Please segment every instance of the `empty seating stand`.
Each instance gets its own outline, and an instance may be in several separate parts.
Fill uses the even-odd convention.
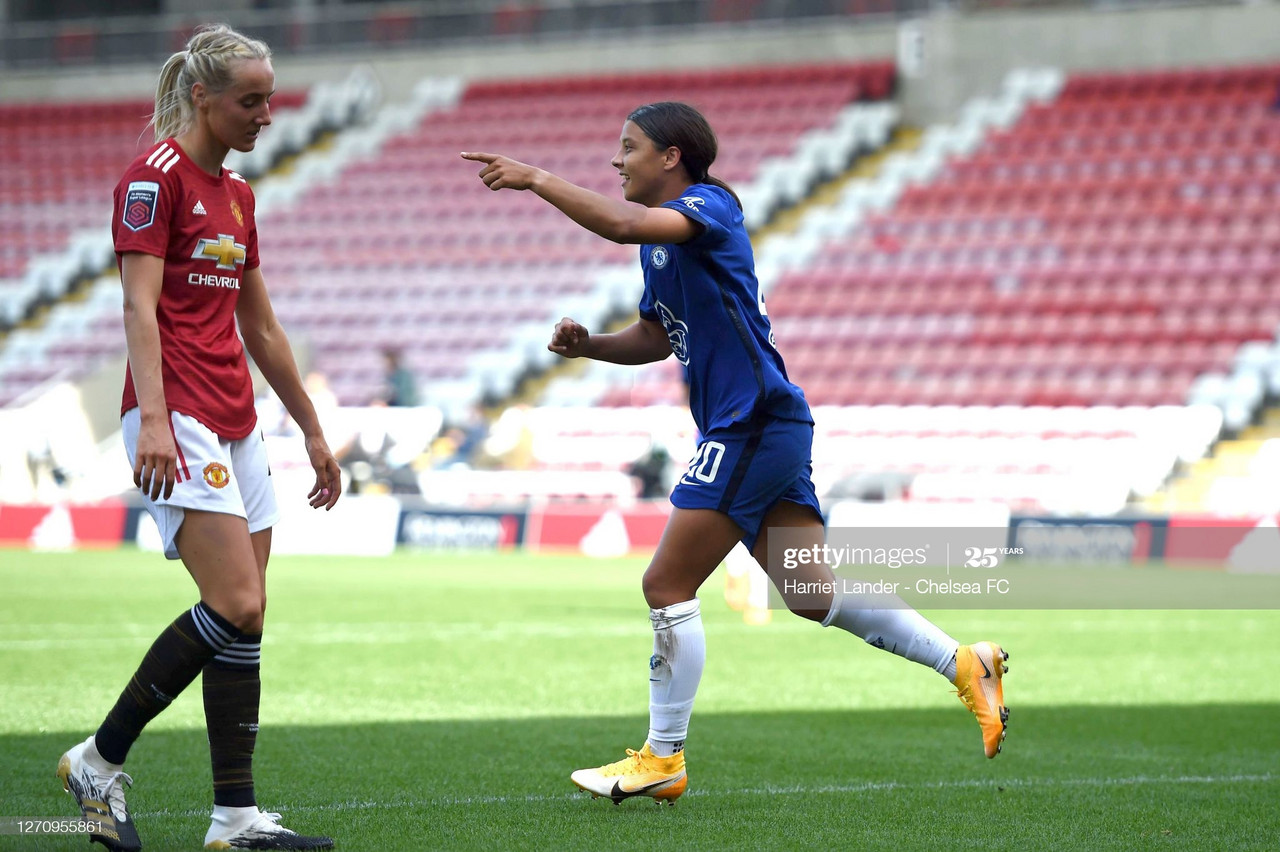
[[[493,151],[526,160],[612,197],[620,197],[617,174],[610,164],[625,115],[640,103],[682,98],[704,109],[720,135],[722,155],[714,171],[729,182],[749,181],[767,156],[790,153],[805,131],[831,123],[839,110],[858,99],[884,97],[892,92],[893,68],[889,63],[790,66],[478,82],[468,86],[455,108],[433,113],[412,130],[389,140],[378,155],[343,172],[335,183],[315,186],[300,198],[295,210],[262,230],[262,253],[270,265],[273,299],[291,331],[311,336],[317,368],[330,375],[335,392],[346,405],[363,403],[382,389],[381,349],[396,348],[426,386],[465,379],[477,360],[503,351],[527,335],[549,335],[553,322],[579,301],[592,298],[601,269],[636,263],[635,247],[616,246],[581,229],[534,196],[489,194],[476,178],[479,165],[458,158],[463,150]]]
[[[1273,109],[1280,86],[1280,65],[1237,69],[1075,76],[1052,102],[1030,106],[1012,128],[993,132],[973,155],[952,160],[934,181],[908,189],[891,209],[868,219],[850,238],[825,244],[809,267],[789,273],[770,294],[770,310],[789,366],[815,402],[836,404],[1161,405],[1184,403],[1197,375],[1227,369],[1242,342],[1273,339],[1280,321],[1280,290],[1273,285],[1280,270],[1280,113]]]
[[[261,230],[261,250],[274,302],[292,335],[310,339],[317,369],[328,373],[343,404],[363,404],[382,392],[381,350],[395,347],[426,385],[463,379],[486,356],[491,358],[532,326],[546,329],[571,303],[593,298],[598,270],[635,263],[635,248],[617,247],[580,229],[533,197],[494,197],[475,179],[476,166],[457,157],[462,149],[491,149],[530,160],[611,196],[620,192],[610,161],[625,114],[640,103],[661,99],[686,99],[706,110],[721,136],[723,154],[716,171],[729,181],[748,181],[766,157],[789,153],[806,131],[829,124],[841,108],[856,100],[885,98],[893,92],[892,63],[741,67],[726,70],[488,81],[470,86],[454,109],[436,112],[327,184],[318,182],[287,209],[276,209]],[[0,137],[11,160],[0,175],[0,279],[18,279],[34,252],[62,250],[74,229],[108,226],[111,188],[130,158],[147,146],[149,102],[0,107]],[[0,399],[7,403],[54,374],[73,375],[105,357],[124,353],[117,317],[104,315],[72,340],[59,343],[33,361],[14,357],[0,368]],[[275,105],[291,102],[289,94],[277,94]]]
[[[152,139],[148,123],[153,104],[148,100],[0,105],[0,146],[5,152],[4,168],[0,170],[0,280],[20,278],[31,256],[65,249],[69,235],[81,228],[107,228],[110,218],[112,189],[132,158],[151,145]],[[306,93],[280,92],[271,101],[276,108],[301,105]]]
[[[6,328],[20,321],[35,304],[58,299],[66,293],[72,275],[93,274],[109,256],[112,189],[131,160],[153,143],[148,121],[153,106],[148,100],[0,105],[0,150],[4,150],[4,163],[0,170],[0,323]],[[0,406],[11,404],[53,377],[74,378],[125,352],[120,324],[119,295],[115,296],[108,316],[93,320],[88,330],[80,325],[58,330],[58,342],[47,352],[43,346],[29,352],[11,336],[0,349]],[[298,106],[305,100],[306,92],[278,92],[272,100],[275,108]],[[77,235],[96,232],[92,244],[109,248],[105,259],[96,248],[85,253]],[[56,271],[41,275],[40,256],[55,258]]]

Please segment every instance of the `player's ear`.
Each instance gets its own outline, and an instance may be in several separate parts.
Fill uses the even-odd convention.
[[[191,101],[193,108],[198,109],[202,108],[207,101],[207,90],[205,86],[202,82],[198,81],[192,84],[191,93]]]
[[[679,148],[672,146],[666,149],[663,155],[664,170],[669,171],[675,168],[681,162],[681,153]]]

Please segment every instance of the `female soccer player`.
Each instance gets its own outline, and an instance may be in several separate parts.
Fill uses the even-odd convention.
[[[548,349],[568,358],[585,357],[616,363],[641,364],[676,356],[687,372],[692,413],[702,440],[686,473],[670,495],[674,508],[642,583],[655,636],[650,664],[650,728],[645,745],[621,761],[571,774],[578,788],[615,801],[639,795],[673,803],[688,786],[683,749],[693,702],[704,665],[706,647],[696,591],[739,539],[767,567],[769,530],[783,528],[821,547],[825,526],[810,476],[813,423],[803,392],[787,378],[755,276],[753,256],[737,195],[708,171],[717,154],[717,139],[703,115],[685,103],[661,102],[639,107],[626,118],[612,166],[620,173],[625,202],[609,199],[534,167],[491,153],[463,153],[461,157],[484,164],[479,175],[489,189],[531,190],[587,230],[619,243],[639,244],[645,283],[638,322],[615,334],[594,334],[568,317],[557,323]],[[871,644],[932,667],[949,678],[981,725],[986,756],[999,752],[1007,718],[1000,685],[1007,655],[993,642],[962,646],[899,600],[890,608],[867,608],[865,601],[830,593],[800,599],[780,588],[789,607],[804,617],[851,632]],[[798,580],[832,580],[830,569],[818,564]]]
[[[260,646],[265,605],[265,572],[278,513],[262,436],[257,428],[246,348],[299,426],[316,478],[308,497],[311,507],[331,509],[341,494],[340,470],[302,383],[285,334],[273,312],[259,265],[254,196],[245,179],[221,166],[229,150],[250,151],[271,119],[269,103],[276,84],[267,46],[221,25],[200,29],[164,65],[158,82],[153,120],[157,143],[129,166],[115,190],[113,230],[124,294],[124,321],[129,359],[122,404],[123,435],[137,485],[160,532],[168,559],[181,559],[198,587],[200,600],[161,633],[96,733],[61,756],[57,773],[87,819],[102,826],[89,837],[116,851],[142,847],[125,804],[123,762],[144,727],[202,672],[215,804],[204,846],[217,849],[329,849],[330,838],[302,836],[280,825],[280,815],[257,809],[251,763],[258,726]]]

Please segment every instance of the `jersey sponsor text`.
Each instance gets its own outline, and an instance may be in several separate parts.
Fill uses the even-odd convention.
[[[240,281],[237,277],[223,276],[212,274],[189,273],[187,280],[188,284],[211,287],[218,287],[230,289],[240,289]]]

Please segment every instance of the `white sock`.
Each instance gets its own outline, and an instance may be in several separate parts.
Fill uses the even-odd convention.
[[[214,805],[212,816],[213,826],[234,831],[240,830],[246,827],[257,817],[259,810],[257,806],[245,807],[233,807]]]
[[[123,770],[122,764],[113,764],[106,761],[97,750],[95,737],[90,737],[87,746],[82,755],[82,759],[93,769],[100,774],[110,775]]]
[[[918,663],[931,667],[953,681],[956,671],[955,655],[960,644],[895,595],[862,596],[836,594],[830,611],[822,623],[823,627],[833,625],[864,639],[867,643]]]
[[[654,634],[653,653],[650,660],[650,728],[647,739],[651,750],[657,756],[668,757],[683,749],[694,700],[705,663],[705,635],[697,598],[649,612]]]

